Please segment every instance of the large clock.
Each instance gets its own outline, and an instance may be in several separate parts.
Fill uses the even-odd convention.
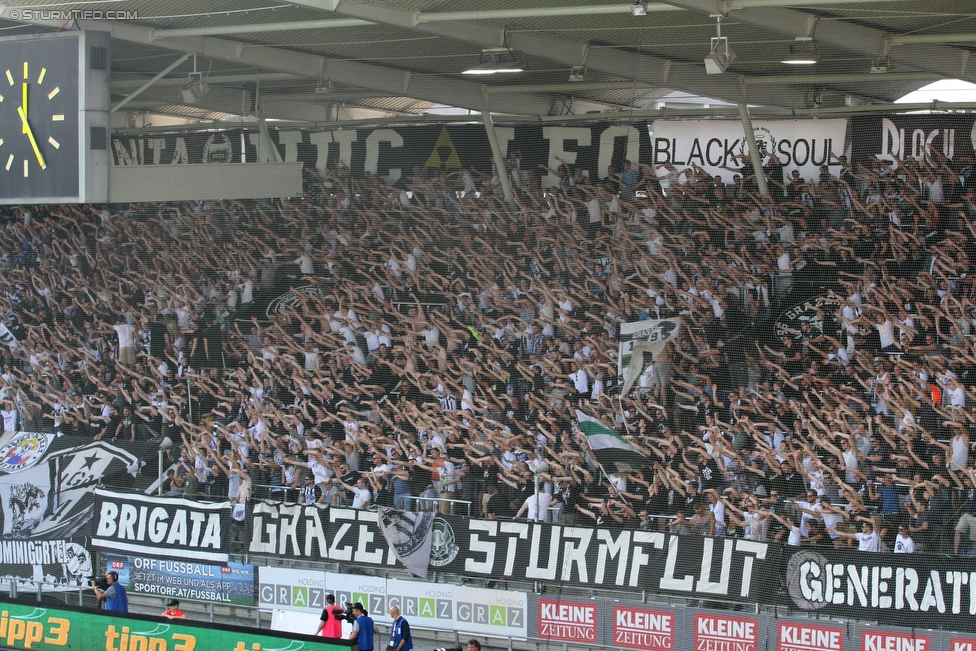
[[[0,203],[98,202],[107,200],[107,137],[109,98],[107,36],[96,33],[76,32],[67,34],[37,35],[0,40]]]

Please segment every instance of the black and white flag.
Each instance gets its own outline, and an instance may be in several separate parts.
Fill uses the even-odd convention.
[[[378,507],[378,521],[379,527],[395,556],[411,574],[426,579],[432,544],[432,536],[434,512],[418,512],[401,511],[385,507]]]

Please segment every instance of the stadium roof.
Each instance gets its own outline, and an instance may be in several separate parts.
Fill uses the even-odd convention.
[[[672,91],[804,116],[884,105],[935,80],[954,78],[976,81],[976,5],[972,0],[671,0],[633,5],[629,0],[408,0],[384,3],[374,0],[126,0],[53,3],[49,0],[22,0],[0,13],[0,36],[64,29],[111,30],[113,37],[113,100],[116,104],[186,54],[191,55],[118,111],[113,126],[139,126],[140,115],[176,121],[260,117],[306,123],[442,120],[428,111],[443,105],[479,112],[488,108],[503,120],[550,121],[643,115],[663,106]],[[707,74],[705,63],[720,18],[721,33],[736,56],[723,74]],[[195,62],[210,90],[189,103],[181,91]],[[126,12],[115,20],[47,13],[69,11]],[[523,71],[476,75],[464,71],[494,64]],[[806,66],[782,63],[794,54],[817,61]]]

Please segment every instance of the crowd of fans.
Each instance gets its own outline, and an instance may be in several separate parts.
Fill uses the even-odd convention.
[[[769,196],[763,197],[747,160],[732,184],[695,168],[654,170],[642,163],[592,180],[576,168],[525,170],[510,160],[515,206],[506,204],[497,175],[417,169],[394,188],[373,175],[355,179],[343,166],[325,173],[306,172],[308,191],[301,200],[14,208],[1,224],[3,311],[10,347],[1,373],[4,430],[58,431],[118,443],[169,438],[174,444],[164,492],[201,499],[274,499],[367,508],[377,504],[497,518],[522,518],[772,540],[791,545],[856,546],[865,550],[967,553],[976,539],[976,503],[970,435],[976,424],[975,324],[976,199],[972,160],[950,161],[933,152],[933,158],[850,166],[841,158],[811,181],[767,165]],[[617,361],[619,323],[680,317],[683,329],[627,395],[620,395]],[[642,465],[600,467],[575,423],[577,409],[614,428],[646,457]],[[797,327],[775,321],[781,310],[816,294]],[[533,494],[536,470],[545,495]],[[542,174],[559,180],[542,189]]]

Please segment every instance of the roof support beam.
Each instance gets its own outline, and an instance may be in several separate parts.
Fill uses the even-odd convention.
[[[159,29],[154,30],[153,39],[157,39],[202,36],[231,35],[306,30],[313,30],[361,26],[370,26],[374,23],[357,19],[330,19],[332,20],[299,21],[272,23],[229,25],[189,28]]]
[[[969,52],[940,45],[908,45],[888,50],[887,45],[888,34],[877,29],[839,20],[819,20],[812,31],[816,41],[828,43],[840,48],[875,58],[887,54],[891,60],[911,67],[916,70],[932,72],[948,78],[962,78],[976,82],[976,71],[966,71],[965,66]],[[811,36],[811,21],[816,21],[816,16],[792,9],[776,7],[758,7],[728,10],[728,19],[796,37]],[[709,15],[715,13],[717,5],[716,0],[667,0],[672,4]]]
[[[933,44],[956,43],[971,42],[976,41],[976,33],[955,33],[951,34],[924,34],[896,35],[891,37],[891,44],[895,46],[914,44]]]
[[[184,54],[179,58],[152,78],[144,83],[138,88],[124,98],[118,103],[110,109],[114,113],[137,97],[151,86],[162,79],[167,74],[183,63],[189,58],[190,54]]]
[[[284,73],[268,73],[266,74],[222,75],[215,75],[207,77],[206,81],[211,84],[226,84],[250,82],[273,82],[290,81],[306,78],[301,76]],[[112,79],[112,89],[121,91],[127,88],[135,88],[143,84],[148,79],[140,78]],[[184,86],[187,82],[187,77],[170,77],[158,81],[153,85],[157,87],[170,86]]]
[[[417,23],[476,20],[494,20],[510,18],[553,17],[599,15],[632,13],[633,3],[610,5],[586,5],[559,7],[541,7],[443,12],[420,12],[417,16]],[[658,3],[651,3],[646,6],[646,12],[683,11],[680,7]]]
[[[726,0],[725,10],[759,7],[778,7],[801,6],[806,7],[811,6],[861,4],[870,4],[884,2],[884,3],[906,1],[908,0]]]
[[[633,79],[636,69],[638,82],[687,91],[691,93],[735,103],[764,104],[797,108],[808,107],[811,93],[798,92],[795,86],[788,88],[765,87],[752,89],[745,88],[738,75],[726,74],[719,77],[706,75],[702,63],[676,63],[666,59],[644,54],[638,56],[631,52],[611,47],[592,47],[585,41],[542,33],[513,30],[475,22],[455,21],[415,24],[415,13],[388,5],[335,0],[335,12],[341,15],[404,28],[475,44],[480,47],[506,47],[565,65],[567,69],[584,64],[590,70],[603,72],[625,79]],[[293,4],[313,8],[320,8],[322,0],[292,0]],[[634,20],[652,20],[645,16]]]
[[[911,72],[907,73],[879,73],[820,75],[791,75],[754,77],[746,78],[744,82],[747,86],[770,85],[822,85],[856,83],[881,83],[897,81],[936,81],[945,78],[939,74]]]
[[[341,59],[333,59],[277,47],[259,46],[237,41],[206,36],[154,39],[153,28],[117,21],[75,20],[76,28],[97,31],[109,31],[113,38],[185,52],[197,54],[267,70],[273,70],[316,79],[328,78],[339,82],[389,93],[393,96],[406,96],[480,111],[484,102],[481,84],[431,75],[413,75],[408,71]],[[516,96],[497,95],[492,103],[498,112],[548,115],[553,100],[549,95],[524,94]],[[62,28],[58,21],[18,21],[58,28]]]

